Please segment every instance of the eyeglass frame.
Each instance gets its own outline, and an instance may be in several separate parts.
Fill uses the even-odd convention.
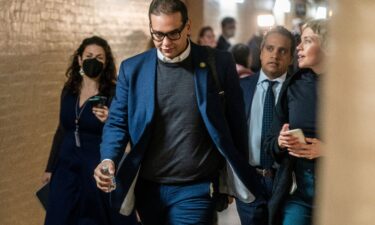
[[[186,26],[187,22],[184,22],[180,27],[176,29],[169,32],[165,33],[158,31],[154,32],[152,28],[151,23],[149,24],[150,32],[152,39],[159,42],[163,41],[165,37],[168,37],[169,40],[174,41],[179,40],[181,38],[181,34],[184,29]],[[172,34],[178,34],[178,38],[170,38],[172,37],[168,36]],[[160,39],[155,38],[154,35],[157,34],[162,35],[162,38]]]

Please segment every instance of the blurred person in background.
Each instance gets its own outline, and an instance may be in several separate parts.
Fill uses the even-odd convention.
[[[261,45],[263,38],[264,34],[266,33],[267,29],[262,27],[258,27],[256,32],[255,33],[250,39],[248,43],[249,49],[250,47],[250,52],[252,60],[250,67],[251,70],[256,73],[257,72],[259,72],[261,68],[260,55]]]
[[[204,26],[206,27],[202,27],[199,32],[198,37],[197,43],[200,45],[207,46],[212,47],[210,48],[215,48],[217,44],[216,43],[215,35],[213,30],[212,27],[208,26]]]
[[[240,79],[254,74],[249,67],[250,66],[252,61],[250,53],[250,49],[247,45],[243,44],[236,44],[229,49],[232,54],[236,63],[236,69]]]
[[[221,24],[222,33],[218,39],[216,48],[220,50],[228,51],[231,46],[229,39],[235,36],[236,26],[236,22],[234,18],[232,17],[226,17],[222,19]]]

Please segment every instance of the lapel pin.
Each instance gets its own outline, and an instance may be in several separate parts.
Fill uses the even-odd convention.
[[[200,62],[199,66],[201,67],[199,68],[205,68],[206,67],[206,63],[204,62]]]

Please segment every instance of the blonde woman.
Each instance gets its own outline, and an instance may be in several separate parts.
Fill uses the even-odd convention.
[[[315,20],[306,23],[303,28],[301,43],[297,46],[299,71],[286,81],[283,89],[281,90],[279,103],[276,107],[276,111],[272,131],[265,143],[266,147],[280,165],[275,178],[274,185],[274,194],[269,204],[269,224],[276,225],[308,225],[312,224],[312,214],[314,207],[315,185],[315,170],[317,161],[322,156],[321,145],[321,141],[319,137],[319,131],[317,127],[317,113],[319,97],[318,88],[321,77],[324,73],[324,64],[326,40],[327,28],[326,21],[322,20]],[[289,130],[300,128],[305,136],[304,143],[300,142],[296,137],[289,133]]]

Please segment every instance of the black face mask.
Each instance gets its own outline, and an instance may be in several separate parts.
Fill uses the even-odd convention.
[[[95,58],[89,58],[91,59],[86,59],[83,61],[83,65],[82,67],[85,74],[86,75],[91,78],[95,78],[99,76],[103,69],[104,65],[103,63],[99,61]]]

